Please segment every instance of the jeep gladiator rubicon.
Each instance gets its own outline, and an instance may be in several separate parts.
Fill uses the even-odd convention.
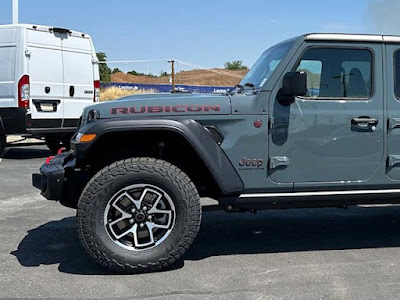
[[[163,269],[181,257],[193,242],[200,228],[201,214],[200,197],[210,197],[218,200],[219,206],[229,212],[251,211],[260,209],[314,207],[332,207],[365,204],[400,203],[400,47],[400,37],[376,35],[306,34],[280,43],[265,51],[241,82],[226,95],[181,94],[177,93],[128,96],[120,100],[93,105],[84,110],[80,127],[71,141],[71,150],[48,159],[38,174],[33,174],[33,183],[47,199],[60,201],[63,205],[77,209],[77,224],[79,236],[85,250],[101,265],[116,272],[135,273]]]

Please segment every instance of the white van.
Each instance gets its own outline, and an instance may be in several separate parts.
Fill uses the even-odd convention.
[[[0,154],[2,150],[1,134],[29,134],[35,137],[46,138],[46,142],[50,149],[57,150],[62,142],[67,143],[75,130],[83,109],[94,102],[99,101],[100,83],[99,71],[96,53],[91,39],[89,35],[63,28],[38,25],[20,24],[16,25],[0,25]]]

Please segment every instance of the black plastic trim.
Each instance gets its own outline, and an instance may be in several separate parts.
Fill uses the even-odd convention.
[[[32,185],[41,190],[41,194],[48,200],[61,200],[62,198],[63,187],[66,163],[69,163],[68,167],[74,167],[74,159],[70,152],[65,152],[54,157],[48,164],[43,164],[40,170],[40,174],[32,174]]]
[[[1,116],[0,117],[0,137],[3,136],[7,135],[6,134],[5,130]]]
[[[179,134],[185,138],[191,145],[210,171],[223,194],[231,194],[240,193],[243,189],[243,182],[225,154],[214,139],[200,123],[190,119],[130,119],[121,118],[119,119],[110,119],[100,120],[86,125],[79,130],[82,133],[95,133],[99,136],[91,143],[78,143],[72,139],[71,146],[75,153],[77,161],[77,165],[83,164],[84,160],[84,153],[91,147],[95,147],[96,142],[102,135],[113,132],[150,131],[171,131]]]

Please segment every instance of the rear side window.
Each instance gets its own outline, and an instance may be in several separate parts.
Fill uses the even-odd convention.
[[[14,47],[0,47],[0,82],[10,82],[15,81],[15,76],[14,71],[15,67],[15,58],[16,48]]]
[[[361,49],[322,48],[321,48],[312,48],[305,52],[301,60],[297,69],[299,71],[303,71],[307,73],[307,84],[308,92],[306,97],[313,98],[343,98],[366,99],[370,98],[372,91],[372,54],[369,50]]]
[[[395,52],[395,93],[396,97],[400,99],[400,50],[399,50]]]

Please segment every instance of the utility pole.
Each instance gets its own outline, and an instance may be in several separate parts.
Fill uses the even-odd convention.
[[[172,92],[175,92],[175,60],[171,60],[167,62],[171,64],[171,71],[172,87]]]
[[[20,0],[12,0],[12,24],[17,24],[19,23],[18,16],[18,1]]]

